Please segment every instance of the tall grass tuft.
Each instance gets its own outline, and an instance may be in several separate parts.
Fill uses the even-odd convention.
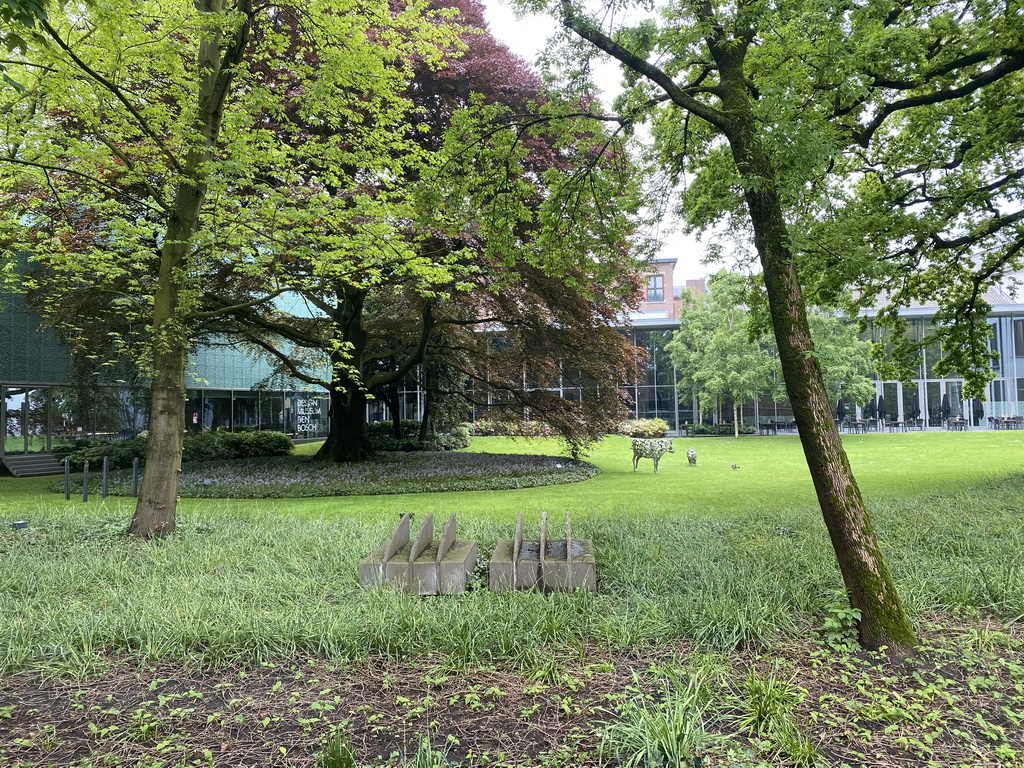
[[[611,759],[626,768],[680,768],[689,766],[698,767],[702,751],[712,742],[712,736],[704,730],[703,715],[710,704],[704,682],[698,675],[682,678],[678,673],[670,672],[667,676],[660,700],[655,702],[648,697],[626,701],[617,709],[617,718],[603,731],[600,750],[606,761]]]

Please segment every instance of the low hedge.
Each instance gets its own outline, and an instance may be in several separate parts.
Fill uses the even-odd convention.
[[[535,437],[549,437],[555,435],[555,431],[545,422],[525,420],[520,421],[480,420],[473,423],[472,428],[473,435],[484,436]]]
[[[288,455],[292,450],[292,441],[288,436],[278,432],[265,431],[255,432],[219,432],[186,433],[183,449],[183,462],[192,462]],[[126,469],[132,466],[133,460],[137,458],[144,464],[147,444],[145,436],[132,439],[95,445],[72,453],[67,456],[72,470],[81,471],[88,460],[93,468],[103,463],[103,458],[107,456],[109,469]]]
[[[733,436],[736,432],[731,424],[692,424],[687,429],[687,435]],[[750,425],[741,425],[739,428],[739,434],[757,434],[757,427]]]
[[[417,451],[440,452],[461,450],[468,447],[470,443],[469,425],[462,424],[445,433],[438,433],[421,442],[419,436],[421,422],[417,420],[402,420],[400,423],[401,439],[394,437],[392,421],[373,422],[367,425],[367,439],[374,450],[381,453]]]
[[[585,481],[601,472],[594,464],[561,457],[517,454],[445,453],[419,451],[408,453],[385,453],[366,461],[343,464],[315,460],[305,456],[293,456],[190,463],[183,470],[178,492],[182,498],[298,498],[333,496],[506,490]],[[129,496],[132,486],[130,471],[122,470],[111,473],[109,491],[112,495]],[[49,485],[50,491],[63,493],[62,480]],[[72,479],[73,493],[81,489],[81,478]]]
[[[660,418],[654,418],[650,419],[635,419],[626,421],[621,424],[619,428],[619,434],[629,437],[649,439],[666,437],[669,427],[668,422]]]

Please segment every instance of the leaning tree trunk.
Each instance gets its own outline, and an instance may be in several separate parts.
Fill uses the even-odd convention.
[[[755,244],[762,267],[771,316],[787,390],[811,475],[852,606],[860,611],[859,632],[861,645],[874,650],[886,645],[893,653],[912,653],[917,641],[880,552],[868,515],[840,440],[810,336],[804,301],[782,212],[779,183],[764,146],[759,143],[752,88],[744,68],[745,55],[754,38],[755,28],[740,24],[733,38],[715,16],[712,2],[694,4],[695,11],[706,27],[701,32],[719,72],[719,83],[711,90],[721,99],[722,107],[716,109],[676,84],[670,76],[603,33],[597,26],[577,15],[569,0],[563,0],[563,22],[580,35],[659,85],[675,104],[707,121],[728,140],[737,173],[744,179],[744,194],[754,232]]]
[[[804,302],[771,162],[756,141],[753,116],[748,109],[729,138],[737,167],[759,182],[747,185],[745,196],[754,231],[755,245],[761,262],[770,312],[787,391],[818,500],[852,606],[860,611],[859,639],[863,647],[876,650],[885,647],[897,654],[912,653],[918,643],[879,548],[868,514],[840,438],[810,334]]]

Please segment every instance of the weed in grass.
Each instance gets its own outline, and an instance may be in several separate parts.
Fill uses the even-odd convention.
[[[438,750],[433,747],[429,736],[425,735],[418,740],[416,749],[411,760],[408,764],[408,768],[449,768],[458,764],[449,760],[447,754]]]
[[[627,700],[618,708],[616,720],[606,727],[602,735],[600,750],[605,759],[613,758],[626,768],[677,768],[689,766],[698,767],[702,752],[715,740],[703,727],[703,715],[709,704],[705,695],[705,682],[697,676],[690,676],[685,679],[673,673],[665,682],[661,700],[656,702],[648,696]]]
[[[736,703],[738,712],[737,723],[741,728],[755,735],[764,749],[782,754],[798,766],[812,766],[820,759],[820,752],[812,739],[803,732],[796,720],[795,708],[806,696],[806,691],[789,679],[780,678],[774,671],[763,677],[756,669],[751,669],[744,680],[741,694]]]
[[[832,593],[832,599],[824,608],[825,617],[820,629],[824,642],[834,650],[851,652],[858,649],[858,623],[861,617],[860,609],[851,607],[847,593],[841,589]]]
[[[355,754],[352,748],[350,736],[346,732],[335,729],[326,742],[322,751],[315,756],[315,768],[357,768]]]

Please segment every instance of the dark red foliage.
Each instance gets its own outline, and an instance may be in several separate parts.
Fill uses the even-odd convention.
[[[489,32],[481,4],[476,0],[433,0],[432,9],[456,9],[459,13],[459,23],[467,29],[460,37],[466,47],[465,51],[448,59],[443,68],[436,70],[424,65],[417,67],[410,89],[410,96],[421,110],[414,116],[414,124],[428,124],[432,130],[424,135],[423,142],[430,148],[438,147],[455,111],[469,105],[472,94],[479,94],[486,102],[507,105],[514,113],[523,114],[529,111],[531,102],[539,102],[543,82],[522,58],[513,53]]]

